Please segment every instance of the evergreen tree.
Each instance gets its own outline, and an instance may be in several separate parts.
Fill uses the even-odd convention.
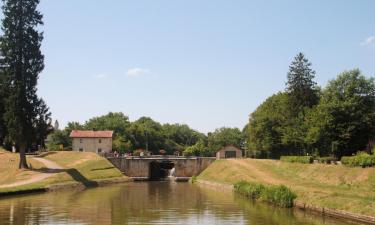
[[[10,140],[18,146],[20,154],[20,168],[28,168],[25,155],[26,149],[35,139],[35,133],[36,122],[41,101],[37,95],[37,82],[39,73],[44,69],[44,57],[40,50],[43,34],[37,31],[37,27],[43,24],[41,13],[36,10],[40,0],[3,0],[3,4],[2,8],[4,16],[2,23],[2,28],[3,34],[0,47],[1,51],[4,56],[4,61],[7,66],[4,71],[5,77],[5,83],[2,83],[7,86],[7,96],[5,102],[5,111],[4,118]]]
[[[311,69],[311,64],[307,58],[305,57],[303,53],[298,53],[294,60],[289,67],[289,71],[287,75],[288,82],[286,83],[287,87],[287,92],[289,96],[289,103],[291,108],[293,112],[298,113],[306,107],[310,108],[318,103],[318,93],[317,84],[313,80],[315,77],[315,71]]]

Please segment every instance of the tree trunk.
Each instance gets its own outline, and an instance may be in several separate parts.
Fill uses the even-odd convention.
[[[27,164],[26,157],[26,146],[23,142],[19,147],[20,147],[20,152],[19,150],[20,156],[19,169],[27,169],[29,168]]]

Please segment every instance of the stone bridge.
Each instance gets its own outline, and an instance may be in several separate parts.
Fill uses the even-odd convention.
[[[138,157],[124,157],[120,158],[112,157],[107,157],[108,160],[116,167],[127,176],[131,177],[136,180],[158,180],[163,179],[171,175],[178,181],[181,180],[188,180],[190,177],[199,175],[202,171],[206,169],[210,164],[216,160],[216,158],[206,157]]]

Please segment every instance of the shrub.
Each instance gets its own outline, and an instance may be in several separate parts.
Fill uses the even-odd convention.
[[[192,176],[190,180],[191,183],[196,183],[197,181],[197,176]]]
[[[259,199],[279,206],[284,207],[293,207],[293,202],[296,196],[289,188],[283,185],[267,185],[267,186],[260,184],[251,182],[241,181],[234,184],[235,191],[240,194],[252,199],[255,200]]]
[[[281,156],[280,160],[285,162],[296,163],[300,163],[309,164],[313,163],[313,157],[309,156]]]
[[[234,185],[235,190],[239,193],[247,197],[255,200],[259,198],[260,198],[261,194],[264,190],[265,188],[262,184],[252,183],[244,181],[240,181]]]
[[[270,186],[266,188],[262,194],[261,198],[265,201],[278,205],[282,207],[291,207],[293,206],[293,202],[296,197],[296,194],[295,194],[287,187],[283,185],[280,185],[276,186]]]
[[[341,159],[341,163],[344,165],[354,167],[361,167],[365,168],[366,167],[370,167],[375,166],[375,155],[370,155],[364,152],[361,152],[356,155],[357,156],[347,157],[342,157]]]
[[[337,160],[336,158],[332,157],[321,157],[317,158],[317,159],[319,163],[330,164],[332,162],[336,162]]]

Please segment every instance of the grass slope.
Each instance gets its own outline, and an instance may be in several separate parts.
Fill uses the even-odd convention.
[[[32,190],[44,188],[50,185],[72,183],[81,183],[85,185],[93,185],[96,181],[121,178],[125,178],[122,173],[107,160],[93,153],[71,152],[48,152],[41,156],[46,159],[54,162],[63,167],[63,169],[54,171],[56,174],[42,181],[20,186],[9,188],[0,188],[0,193],[6,193],[11,192]],[[47,172],[43,164],[31,158],[28,159],[28,163],[32,164],[34,170],[20,170],[16,167],[18,158],[18,154],[13,154],[8,152],[0,151],[0,165],[2,165],[0,169],[0,185],[14,182],[17,180],[28,179],[34,174]],[[17,179],[10,178],[7,174],[17,174]]]
[[[239,159],[237,160],[219,160],[210,165],[197,179],[228,184],[232,184],[241,180],[257,182],[268,184],[283,184],[291,188],[297,195],[297,200],[313,205],[352,212],[366,215],[375,216],[375,168],[352,168],[336,165],[310,164],[289,163],[285,162],[270,160]]]

